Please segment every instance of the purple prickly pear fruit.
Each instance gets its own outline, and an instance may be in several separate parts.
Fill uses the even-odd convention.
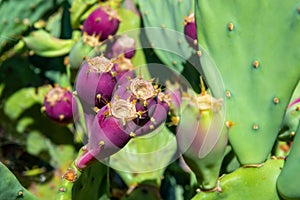
[[[135,107],[134,103],[123,99],[120,99],[108,104],[99,110],[93,122],[91,132],[87,146],[87,151],[81,158],[77,160],[77,165],[79,168],[83,168],[93,161],[97,159],[104,159],[116,153],[120,150],[127,144],[131,137],[135,136],[132,130],[135,130],[136,126],[132,120],[138,116]]]
[[[135,77],[134,67],[130,59],[124,57],[124,55],[120,55],[120,56],[113,60],[114,66],[113,64],[112,72],[113,72],[116,79],[119,83],[119,81],[124,74],[125,76],[125,78],[130,79],[136,78]]]
[[[110,35],[114,35],[117,31],[119,26],[120,20],[118,19],[116,11],[114,10],[110,7],[100,7],[96,9],[87,17],[88,18],[84,21],[82,31],[88,34],[89,35],[99,37],[99,40],[102,41],[106,40]]]
[[[184,31],[185,37],[188,43],[192,48],[197,49],[198,49],[198,42],[196,29],[196,25],[194,15],[194,13],[192,13],[187,17],[185,17],[184,22]]]
[[[54,121],[60,124],[64,125],[73,122],[74,118],[77,114],[77,105],[72,93],[68,90],[64,88],[58,86],[54,86],[56,87],[50,89],[50,90],[46,95],[44,99],[44,105],[42,108],[42,110],[46,115],[48,117]]]
[[[166,92],[165,90],[166,95],[168,95],[170,99],[170,108],[173,110],[178,110],[180,108],[182,95],[181,92],[180,87],[178,82],[177,82],[173,84],[169,81],[166,81]]]
[[[108,57],[113,58],[118,57],[122,54],[126,58],[131,59],[135,54],[136,44],[134,39],[126,35],[123,35],[119,37],[114,41],[109,49]]]
[[[111,72],[112,66],[113,68],[113,63],[108,59],[103,56],[98,56],[89,59],[83,64],[78,74],[76,81],[76,92],[82,104],[86,104],[87,107],[94,108],[95,106],[99,108],[103,107],[106,103],[110,101],[116,82],[114,77]]]

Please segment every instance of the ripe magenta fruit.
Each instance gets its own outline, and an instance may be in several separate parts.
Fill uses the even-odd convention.
[[[192,48],[197,49],[198,49],[198,43],[196,27],[194,15],[194,13],[192,13],[187,17],[185,17],[184,22],[184,31],[185,37],[188,43]]]
[[[110,35],[114,35],[117,31],[119,27],[120,20],[118,19],[116,11],[114,10],[110,7],[100,7],[96,9],[87,17],[88,18],[84,21],[82,31],[88,34],[89,35],[99,37],[99,40],[102,41],[106,40]]]
[[[77,112],[77,105],[75,100],[71,92],[65,88],[64,88],[57,86],[53,87],[55,88],[50,89],[50,90],[46,95],[44,99],[44,105],[42,108],[42,110],[46,115],[48,117],[54,121],[61,124],[67,124],[73,122],[73,115],[75,116]]]
[[[78,74],[76,81],[76,92],[81,102],[86,108],[90,107],[92,109],[95,107],[101,108],[108,102],[110,101],[116,82],[114,77],[111,72],[112,66],[113,68],[113,63],[108,59],[103,56],[97,56],[87,60],[82,66]]]
[[[136,44],[134,39],[126,35],[123,35],[115,39],[111,45],[109,45],[108,50],[107,56],[110,58],[114,58],[119,57],[122,53],[124,56],[124,57],[129,59],[133,57],[135,54]]]

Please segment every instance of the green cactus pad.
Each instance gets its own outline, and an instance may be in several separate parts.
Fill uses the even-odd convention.
[[[300,199],[300,190],[299,192],[300,184],[300,176],[299,172],[300,164],[300,125],[298,125],[298,129],[293,143],[292,147],[281,172],[277,180],[277,185],[278,191],[281,197],[286,200],[293,200]]]
[[[239,199],[248,200],[260,199],[269,200],[280,200],[279,196],[277,195],[276,184],[276,180],[281,170],[283,164],[283,160],[268,160],[263,166],[256,168],[257,167],[240,168],[230,174],[226,175],[220,179],[219,190],[221,191],[207,192],[199,192],[192,200],[214,200],[218,199],[231,200],[241,200]]]
[[[184,21],[184,17],[189,15],[189,14],[193,9],[193,1],[187,0],[148,0],[146,1],[139,1],[138,4],[141,11],[143,21],[147,37],[149,39],[150,45],[154,50],[154,51],[162,62],[171,68],[179,72],[181,72],[184,68],[183,64],[187,58],[191,56],[193,50],[188,45],[186,41],[183,33],[184,27],[183,23]],[[149,27],[156,27],[156,29],[152,29]]]
[[[83,199],[96,200],[107,197],[107,193],[109,186],[107,180],[107,173],[108,167],[103,164],[99,162],[92,165],[83,172],[80,177],[74,184],[72,191],[72,200],[81,200]]]
[[[120,199],[125,200],[135,200],[139,199],[148,200],[158,200],[162,199],[160,195],[159,190],[157,187],[150,185],[146,184],[136,187],[130,194]]]
[[[38,198],[36,197],[28,191],[21,185],[17,179],[4,164],[0,162],[0,172],[1,176],[0,193],[0,199],[7,200],[11,199],[34,200],[38,200]]]
[[[29,36],[23,38],[23,39],[28,47],[36,54],[40,56],[49,57],[56,57],[64,55],[68,53],[71,49],[74,43],[74,41],[65,39],[66,40],[56,38],[52,36],[47,32],[41,29],[41,30],[36,31],[32,32]]]
[[[222,77],[225,87],[223,94],[225,98],[227,114],[226,119],[229,130],[229,140],[239,160],[243,164],[261,163],[266,160],[276,139],[277,133],[287,105],[300,76],[299,56],[300,52],[298,45],[300,41],[300,27],[299,0],[292,0],[284,3],[278,0],[254,0],[250,2],[241,0],[230,0],[225,2],[220,0],[196,0],[196,17],[198,40],[200,45],[214,61]],[[203,64],[203,70],[206,81],[214,76],[209,67]],[[211,87],[213,94],[215,88]]]
[[[116,170],[123,179],[128,186],[137,185],[147,180],[152,180],[158,185],[160,185],[162,174],[163,176],[164,171],[170,162],[172,162],[173,156],[176,151],[176,141],[174,136],[168,129],[168,128],[163,125],[154,131],[150,134],[142,137],[133,138],[122,150],[110,157],[110,166]]]
[[[64,0],[49,1],[51,0],[21,0],[23,1],[15,0],[11,0],[7,1],[0,1],[0,28],[1,32],[0,39],[0,53],[2,52],[6,45],[16,43],[20,39],[22,34],[31,26],[37,21],[57,8]]]
[[[300,103],[292,104],[298,98],[300,98],[300,81],[299,81],[295,90],[289,103],[290,104],[288,105],[293,104],[287,108],[284,119],[281,126],[281,131],[280,129],[278,138],[281,140],[291,140],[296,132],[298,125],[300,116],[300,112],[299,109]]]

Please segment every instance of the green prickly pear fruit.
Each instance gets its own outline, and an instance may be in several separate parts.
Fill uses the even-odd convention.
[[[287,111],[284,118],[282,128],[280,132],[279,139],[283,140],[290,139],[294,136],[297,129],[300,117],[300,97],[290,103],[287,109]]]
[[[222,162],[227,144],[227,130],[224,124],[224,111],[221,99],[216,99],[209,94],[202,88],[202,93],[196,96],[192,96],[189,100],[190,104],[189,103],[181,114],[181,119],[179,123],[177,135],[176,135],[180,151],[183,155],[184,159],[193,172],[195,173],[200,189],[205,190],[212,190],[217,189],[217,183]]]
[[[299,123],[300,121],[298,117],[298,123],[297,132],[295,136],[294,141],[289,154],[284,165],[280,174],[277,180],[277,188],[280,195],[283,199],[288,200],[293,200],[300,199],[300,175],[299,171],[300,167],[300,128]]]

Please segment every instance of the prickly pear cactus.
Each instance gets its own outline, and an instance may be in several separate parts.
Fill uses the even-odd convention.
[[[192,48],[189,47],[186,41],[183,33],[184,27],[184,17],[189,15],[193,8],[193,1],[186,0],[182,0],[176,1],[172,0],[160,1],[151,0],[147,1],[138,1],[138,3],[142,16],[145,28],[145,31],[150,44],[148,48],[153,48],[155,52],[162,61],[167,65],[176,71],[180,72],[184,69],[183,63],[185,63],[185,58],[189,58],[192,53]]]
[[[25,0],[21,1],[15,0],[11,0],[7,1],[0,1],[0,21],[1,19],[0,26],[1,34],[0,41],[1,45],[0,46],[0,53],[5,50],[7,45],[9,46],[17,42],[21,38],[23,33],[31,27],[34,23],[40,19],[45,16],[50,12],[56,9],[64,0],[53,1],[43,0]]]
[[[248,2],[231,0],[224,3],[219,0],[197,0],[195,10],[199,44],[213,59],[223,79],[225,87],[223,93],[227,110],[226,123],[229,133],[229,140],[240,162],[244,165],[261,163],[266,160],[276,139],[277,133],[286,107],[300,76],[300,69],[298,59],[300,55],[300,51],[297,45],[300,41],[300,26],[299,1],[295,0],[284,3],[270,0]],[[210,66],[203,64],[204,75],[213,93],[218,88],[211,81],[214,74],[210,73]],[[201,60],[205,64],[205,55]]]
[[[0,162],[0,166],[1,182],[2,182],[0,188],[0,199],[15,199],[34,200],[38,200],[38,198],[36,197],[23,187],[12,173],[8,170],[4,164]]]
[[[300,195],[300,193],[298,189],[300,185],[299,177],[299,173],[295,172],[299,169],[300,164],[299,161],[300,154],[299,153],[300,133],[299,135],[300,129],[298,124],[298,127],[297,131],[292,147],[285,163],[284,164],[282,171],[279,176],[277,180],[277,188],[280,195],[283,199],[299,199]],[[300,125],[299,120],[298,118],[298,122]]]
[[[225,175],[219,178],[218,185],[218,190],[211,192],[204,192],[200,191],[192,200],[213,200],[217,199],[236,200],[241,198],[246,200],[259,199],[264,199],[281,200],[277,193],[276,186],[276,180],[281,170],[280,170],[283,164],[283,160],[268,160],[264,165],[258,168],[247,167],[243,167],[238,169],[231,174]]]

